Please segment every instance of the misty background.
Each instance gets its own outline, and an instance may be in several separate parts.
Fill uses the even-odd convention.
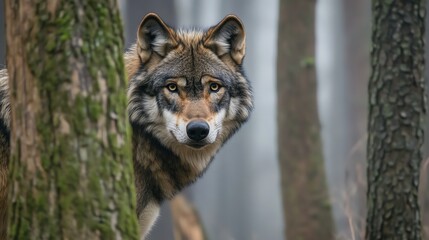
[[[188,199],[195,206],[210,239],[235,240],[247,239],[252,240],[264,239],[277,240],[284,239],[285,232],[281,197],[280,172],[278,165],[277,130],[277,122],[276,69],[279,4],[278,0],[144,0],[119,0],[125,27],[125,46],[129,47],[135,41],[137,28],[143,16],[149,12],[157,12],[164,21],[172,27],[189,28],[195,27],[207,28],[216,24],[227,14],[235,14],[243,20],[246,31],[246,55],[244,68],[253,86],[255,98],[255,109],[249,122],[224,146],[202,178],[184,191]],[[365,164],[367,105],[367,83],[370,71],[369,59],[370,43],[371,2],[367,0],[318,0],[316,4],[316,63],[318,87],[318,103],[326,173],[336,230],[339,239],[351,239],[359,236],[365,220],[366,168]],[[149,237],[151,239],[173,239],[171,216],[168,202],[163,205],[160,217]],[[5,62],[4,0],[0,0],[0,66],[5,67]],[[356,231],[353,237],[350,229],[350,223]]]

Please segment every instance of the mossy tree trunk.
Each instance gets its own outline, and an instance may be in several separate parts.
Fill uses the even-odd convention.
[[[135,195],[129,133],[126,122],[126,83],[122,56],[123,46],[121,21],[115,0],[100,1],[96,0],[74,1],[67,0],[43,1],[6,0],[8,64],[12,117],[11,152],[9,194],[9,235],[11,239],[137,239],[137,222],[135,212]]]
[[[418,201],[419,169],[422,158],[421,147],[423,143],[424,133],[423,129],[425,112],[424,87],[424,35],[425,1],[419,0],[402,1],[398,0],[391,1],[373,0],[373,31],[372,36],[373,46],[371,55],[372,71],[369,83],[369,104],[370,108],[368,130],[368,195],[367,202],[368,206],[366,235],[366,239],[421,239],[421,225]]]
[[[286,225],[286,233],[287,239],[300,240],[330,240],[334,238],[334,228],[325,177],[323,157],[321,146],[320,126],[318,115],[316,93],[317,89],[314,60],[315,32],[314,22],[315,16],[315,0],[303,0],[301,1],[280,1],[280,15],[278,42],[277,88],[279,159],[281,171],[283,206]]]

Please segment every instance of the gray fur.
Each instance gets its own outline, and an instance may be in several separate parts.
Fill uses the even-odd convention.
[[[0,69],[0,118],[2,122],[8,130],[10,127],[10,108],[9,93],[8,76],[7,69]]]

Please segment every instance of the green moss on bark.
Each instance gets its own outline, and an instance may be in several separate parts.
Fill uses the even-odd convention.
[[[26,17],[21,16],[22,22],[13,24],[29,24],[28,35],[23,41],[26,46],[15,46],[24,48],[25,64],[30,74],[23,82],[34,82],[34,102],[28,103],[20,92],[22,85],[12,86],[12,105],[15,109],[17,121],[25,122],[25,114],[19,114],[25,109],[18,109],[24,104],[34,104],[34,114],[36,141],[33,146],[23,145],[24,135],[14,135],[15,146],[12,150],[11,179],[16,188],[11,189],[11,203],[10,234],[12,239],[137,239],[137,222],[135,214],[135,199],[130,139],[126,117],[126,84],[122,54],[123,45],[122,28],[116,1],[64,1],[53,2],[37,1],[33,3],[21,3],[18,9],[8,9],[15,12],[24,7],[30,14]],[[23,159],[22,151],[34,151],[36,159]],[[24,166],[24,161],[35,161],[35,168],[30,170]],[[17,131],[23,124],[16,124]],[[14,4],[9,1],[9,8]]]

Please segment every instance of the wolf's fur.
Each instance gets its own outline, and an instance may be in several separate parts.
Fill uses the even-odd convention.
[[[7,168],[9,160],[10,149],[9,144],[10,134],[9,130],[10,108],[9,102],[8,83],[8,77],[6,69],[0,70],[0,239],[6,239],[6,234],[7,226],[6,222],[7,218],[6,216],[7,212],[6,204],[7,206],[7,181],[8,173]]]
[[[147,14],[140,25],[137,42],[124,55],[126,70],[129,76],[128,101],[128,112],[133,134],[133,158],[137,196],[137,213],[143,240],[150,230],[159,213],[159,205],[163,200],[172,198],[176,193],[202,175],[218,150],[238,129],[248,118],[251,112],[253,103],[250,85],[243,72],[242,63],[245,52],[245,35],[241,21],[234,16],[227,16],[217,25],[205,31],[195,30],[174,30],[166,25],[156,14]],[[6,193],[6,180],[5,175],[9,153],[9,103],[6,70],[1,70],[0,75],[0,142],[1,160],[0,177],[0,206]],[[203,139],[192,138],[188,128],[193,121],[203,123],[208,127]],[[170,89],[169,85],[174,85],[174,91]],[[0,207],[0,216],[1,212],[4,207]]]

